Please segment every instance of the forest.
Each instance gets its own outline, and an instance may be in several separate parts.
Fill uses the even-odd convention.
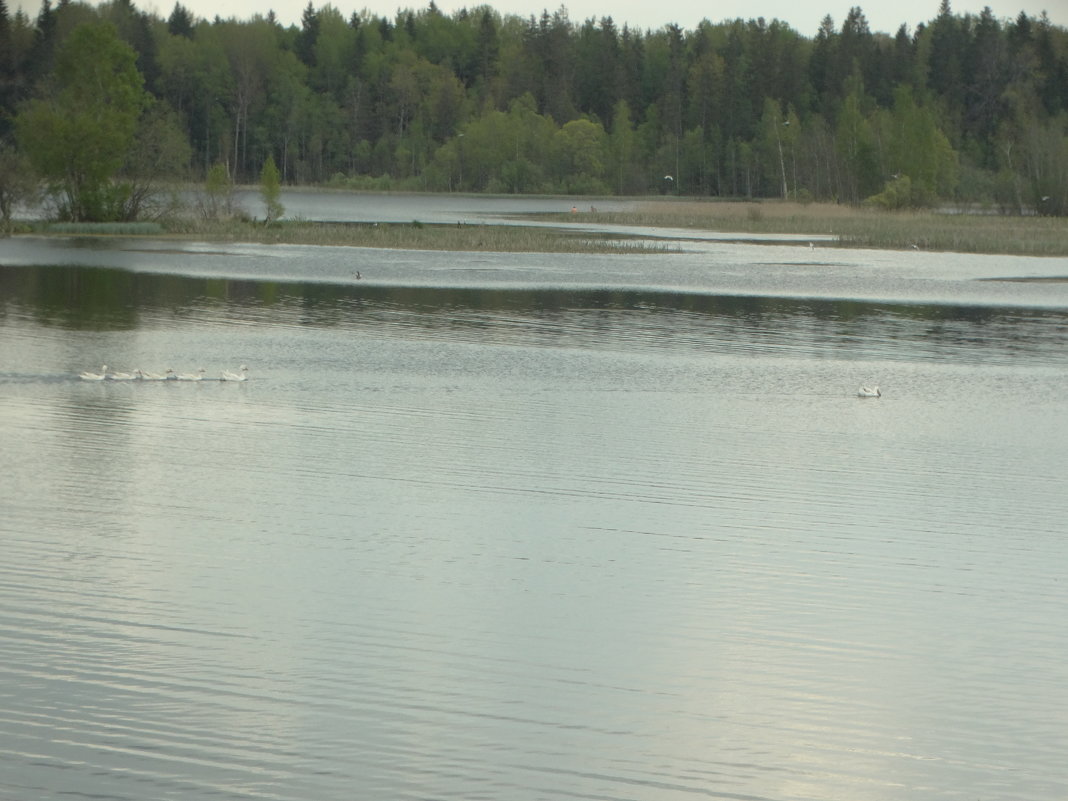
[[[272,169],[283,183],[374,190],[769,198],[871,204],[889,209],[950,206],[1015,214],[1068,215],[1068,32],[1046,17],[956,14],[945,0],[929,22],[891,34],[871,30],[861,8],[853,7],[840,25],[827,15],[809,38],[776,19],[703,21],[691,31],[669,23],[654,31],[620,27],[609,17],[572,22],[565,7],[528,16],[502,15],[487,4],[445,15],[435,5],[398,11],[393,18],[308,2],[299,25],[281,26],[273,13],[248,19],[196,19],[179,1],[166,19],[138,9],[131,0],[97,4],[46,0],[36,20],[0,2],[0,209],[6,212],[31,187],[41,187],[54,199],[58,217],[73,220],[140,219],[156,213],[152,195],[163,182],[219,179],[250,184]]]

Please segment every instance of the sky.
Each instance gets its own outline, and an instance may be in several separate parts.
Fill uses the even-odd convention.
[[[612,17],[619,28],[626,22],[631,28],[656,30],[671,22],[692,31],[703,18],[715,23],[739,17],[746,19],[760,17],[783,20],[807,38],[814,36],[824,16],[830,14],[838,28],[852,6],[860,5],[872,31],[894,34],[903,22],[912,31],[918,23],[927,22],[937,16],[940,0],[703,0],[571,0],[563,3],[572,22],[580,23],[589,18]],[[182,4],[197,16],[211,19],[216,15],[246,19],[273,9],[282,24],[297,24],[309,0],[181,0]],[[998,19],[1015,18],[1021,10],[1035,17],[1046,11],[1054,24],[1068,27],[1068,0],[950,0],[954,14],[979,13],[988,4]],[[446,13],[487,4],[503,14],[538,16],[546,9],[551,13],[560,7],[560,0],[490,0],[435,0],[437,7]],[[398,9],[419,9],[429,6],[429,0],[333,0],[332,4],[345,16],[365,8],[375,14],[394,17]],[[166,18],[174,7],[174,0],[134,0],[136,6]],[[40,0],[8,0],[8,8],[12,13],[19,8],[32,17],[37,16]],[[311,0],[317,9],[327,4],[327,0]]]

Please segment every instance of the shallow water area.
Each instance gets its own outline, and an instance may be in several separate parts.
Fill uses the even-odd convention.
[[[533,289],[621,290],[677,294],[881,301],[897,303],[1062,308],[1068,304],[1068,259],[820,248],[792,245],[688,239],[680,252],[599,254],[467,253],[348,247],[189,242],[141,237],[122,239],[21,237],[5,243],[2,263],[13,266],[52,265],[119,268],[131,272],[219,279],[364,286]]]
[[[1068,795],[1068,574],[1068,493],[1068,286],[988,279],[1066,274],[1063,262],[705,242],[665,255],[549,256],[16,238],[0,244],[0,698],[0,797],[146,799],[645,799],[1059,801]],[[81,381],[79,372],[107,370],[206,371],[204,381]],[[860,384],[879,384],[882,398],[857,398]],[[247,363],[247,382],[217,380]]]

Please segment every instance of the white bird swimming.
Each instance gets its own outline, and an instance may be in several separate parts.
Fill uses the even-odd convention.
[[[113,372],[106,377],[112,380],[119,380],[123,381],[130,380],[134,380],[138,377],[137,373],[123,372]]]
[[[88,371],[81,372],[79,377],[83,380],[92,381],[101,381],[105,379],[107,374],[107,365],[103,365],[99,374]]]
[[[174,369],[168,369],[165,374],[138,371],[139,375],[142,380],[151,380],[155,381],[162,380],[167,380],[174,377]]]
[[[881,397],[881,393],[879,388],[876,384],[875,386],[861,386],[858,391],[857,395],[862,398],[875,397]]]
[[[241,365],[238,374],[230,371],[222,371],[221,380],[226,381],[243,381],[247,380],[247,375],[249,368],[245,365]]]
[[[199,368],[195,373],[178,374],[178,380],[187,381],[199,381],[203,379],[203,375],[207,371],[203,368]]]

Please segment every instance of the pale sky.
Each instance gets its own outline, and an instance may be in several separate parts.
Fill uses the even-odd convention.
[[[937,14],[940,0],[878,0],[866,3],[859,0],[670,0],[571,0],[565,4],[572,22],[579,24],[588,18],[611,16],[620,29],[624,23],[639,29],[657,29],[668,23],[675,23],[686,30],[693,30],[702,19],[718,22],[739,17],[746,19],[763,16],[767,21],[778,17],[807,37],[814,36],[823,17],[830,13],[838,29],[852,5],[861,7],[873,31],[894,34],[903,22],[912,31],[918,23],[931,21]],[[282,24],[298,24],[307,0],[182,0],[183,5],[199,17],[211,19],[216,15],[248,20],[256,13],[265,14],[272,8]],[[1068,26],[1068,0],[950,0],[954,14],[979,13],[988,4],[998,19],[1015,18],[1022,10],[1035,17],[1046,11],[1055,25]],[[398,9],[420,9],[429,6],[429,0],[402,2],[395,0],[338,0],[332,4],[346,17],[365,8],[376,14],[393,18]],[[553,13],[561,4],[535,0],[496,0],[487,4],[503,14],[539,16],[544,8]],[[134,0],[136,6],[166,18],[174,7],[174,0]],[[446,13],[483,4],[480,0],[435,0],[439,9]],[[34,18],[40,9],[40,0],[9,0],[8,7],[12,14],[18,7]],[[316,8],[326,5],[326,0],[311,0]]]

